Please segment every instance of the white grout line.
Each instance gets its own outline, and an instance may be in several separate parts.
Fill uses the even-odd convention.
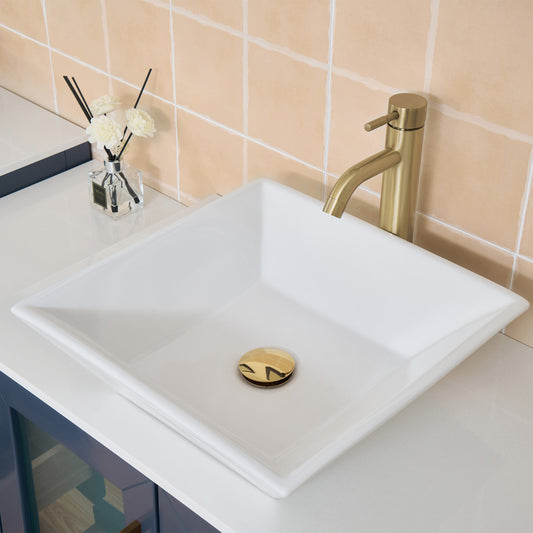
[[[44,47],[48,49],[48,44],[42,42],[29,36],[1,23],[0,22],[0,27],[13,33],[21,37],[29,40],[34,43]]]
[[[525,221],[529,203],[533,178],[533,147],[531,151],[528,165],[527,178],[520,211],[517,238],[515,248],[515,253],[510,284],[510,288],[512,289],[514,283],[517,264],[517,259],[520,255],[520,250],[522,242]]]
[[[432,0],[430,8],[430,24],[428,32],[427,45],[425,59],[425,75],[423,89],[426,94],[429,94],[431,82],[434,55],[437,31],[439,7],[440,0]]]
[[[250,42],[257,45],[267,50],[279,53],[294,60],[307,65],[327,72],[328,68],[328,64],[304,55],[282,46],[271,43],[261,38],[252,36],[248,36],[249,43]]]
[[[517,254],[517,257],[520,259],[530,263],[533,264],[533,258],[528,257],[521,254]]]
[[[331,122],[331,109],[332,105],[331,101],[332,97],[331,91],[332,83],[332,74],[333,52],[334,37],[335,9],[336,7],[335,0],[330,0],[329,9],[330,16],[329,18],[328,41],[328,66],[326,80],[326,89],[324,127],[324,143],[323,166],[323,176],[322,201],[325,201],[327,188],[327,172],[329,157],[329,149]]]
[[[176,176],[177,198],[179,202],[181,195],[180,180],[180,172],[179,157],[180,153],[179,146],[178,123],[177,110],[176,106],[177,100],[176,75],[175,64],[175,49],[174,34],[173,21],[172,0],[168,0],[169,12],[169,27],[171,47],[171,70],[173,94],[174,114],[174,131],[175,137],[176,159]]]
[[[430,9],[430,23],[427,38],[425,60],[424,78],[423,91],[428,98],[431,84],[433,64],[436,39],[438,23],[439,5],[441,0],[431,0]],[[427,156],[427,150],[423,150],[420,161],[420,172],[421,174],[425,167],[425,160]],[[417,195],[415,201],[415,208],[418,209],[421,195],[421,188],[418,186]],[[415,217],[413,231],[413,235],[416,236],[418,228],[417,217]],[[430,119],[429,115],[426,120],[424,135],[427,130],[427,124]],[[420,181],[421,176],[419,176]]]
[[[520,251],[527,210],[530,196],[533,178],[533,147],[532,147],[528,164],[527,176],[526,183],[522,200],[519,218],[519,224],[516,244],[515,249],[517,255]]]
[[[478,241],[484,244],[500,251],[509,255],[514,256],[516,253],[509,249],[495,243],[489,241],[479,236],[470,233],[458,227],[448,223],[442,220],[430,215],[417,211],[416,214],[439,224],[449,229]]]
[[[153,5],[156,7],[162,8],[164,9],[168,9],[170,8],[168,3],[166,3],[162,0],[141,0],[145,3]]]
[[[333,66],[332,70],[334,74],[356,82],[361,84],[373,90],[380,91],[388,94],[389,95],[400,92],[406,92],[404,90],[386,85],[376,80],[367,77],[361,76],[344,68]]]
[[[55,81],[55,74],[53,66],[52,55],[50,44],[49,30],[48,25],[46,9],[46,0],[41,0],[41,4],[43,15],[45,27],[47,43],[51,73],[52,80],[52,84],[54,103],[54,109],[56,114],[60,114],[59,113],[56,82]]]
[[[107,11],[106,0],[100,0],[102,16],[103,35],[105,52],[106,68],[108,73],[112,72],[111,71],[110,48],[109,35],[109,31],[107,17]],[[108,90],[109,94],[113,94],[113,86],[111,78],[108,77]]]
[[[300,164],[308,168],[322,173],[323,169],[300,159],[288,153],[281,149],[272,146],[259,139],[251,137],[245,137],[248,141],[263,147],[284,157]]]
[[[533,136],[514,130],[486,120],[481,117],[457,110],[445,104],[434,104],[434,103],[429,106],[445,115],[480,127],[492,133],[493,133],[505,136],[512,140],[517,140],[529,144],[533,144]]]
[[[248,0],[242,0],[243,34],[244,36],[242,44],[243,48],[242,61],[242,101],[243,123],[242,127],[244,136],[248,137],[249,85],[248,81],[249,76],[248,65],[249,61],[248,52]],[[248,183],[248,143],[246,138],[243,143],[243,152],[242,179],[243,183]]]
[[[193,20],[205,26],[211,27],[225,32],[237,37],[245,38],[245,34],[241,31],[237,30],[234,28],[214,21],[205,16],[196,14],[186,9],[173,5],[172,8],[173,12],[180,15]]]

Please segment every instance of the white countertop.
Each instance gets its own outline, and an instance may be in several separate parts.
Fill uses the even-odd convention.
[[[39,287],[81,265],[88,265],[187,213],[188,209],[147,188],[144,210],[115,222],[89,208],[87,197],[87,164],[1,199],[0,208],[2,262],[0,281],[0,370],[10,376],[221,530],[244,533],[349,532],[379,533],[384,532],[531,532],[533,527],[533,350],[500,334],[496,336],[435,387],[284,500],[272,499],[121,396],[11,314],[10,306]]]
[[[10,172],[51,156],[83,143],[87,141],[87,135],[84,129],[1,87],[0,89],[0,177]]]

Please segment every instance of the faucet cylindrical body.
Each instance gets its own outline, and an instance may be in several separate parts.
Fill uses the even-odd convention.
[[[398,112],[398,118],[388,122],[385,146],[399,153],[401,157],[401,161],[393,167],[386,170],[383,175],[380,210],[380,227],[407,240],[412,242],[416,207],[424,125],[426,116],[427,102],[425,98],[414,94],[398,94],[391,97],[389,101],[389,113]]]

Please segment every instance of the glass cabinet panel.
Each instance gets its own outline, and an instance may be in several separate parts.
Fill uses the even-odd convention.
[[[122,490],[92,468],[75,454],[29,420],[19,414],[19,421],[24,451],[26,485],[29,489],[31,502],[33,527],[41,533],[116,533],[125,527],[124,506]]]

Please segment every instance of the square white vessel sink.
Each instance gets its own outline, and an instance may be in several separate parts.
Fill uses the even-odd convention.
[[[170,426],[273,497],[284,497],[426,390],[529,306],[524,298],[371,225],[345,214],[340,220],[322,212],[322,203],[269,180],[258,180],[189,214],[164,230],[17,304],[12,312],[114,386],[116,390]],[[282,348],[294,357],[297,367],[291,380],[279,388],[260,389],[246,382],[238,372],[238,359],[249,350],[264,346]]]

